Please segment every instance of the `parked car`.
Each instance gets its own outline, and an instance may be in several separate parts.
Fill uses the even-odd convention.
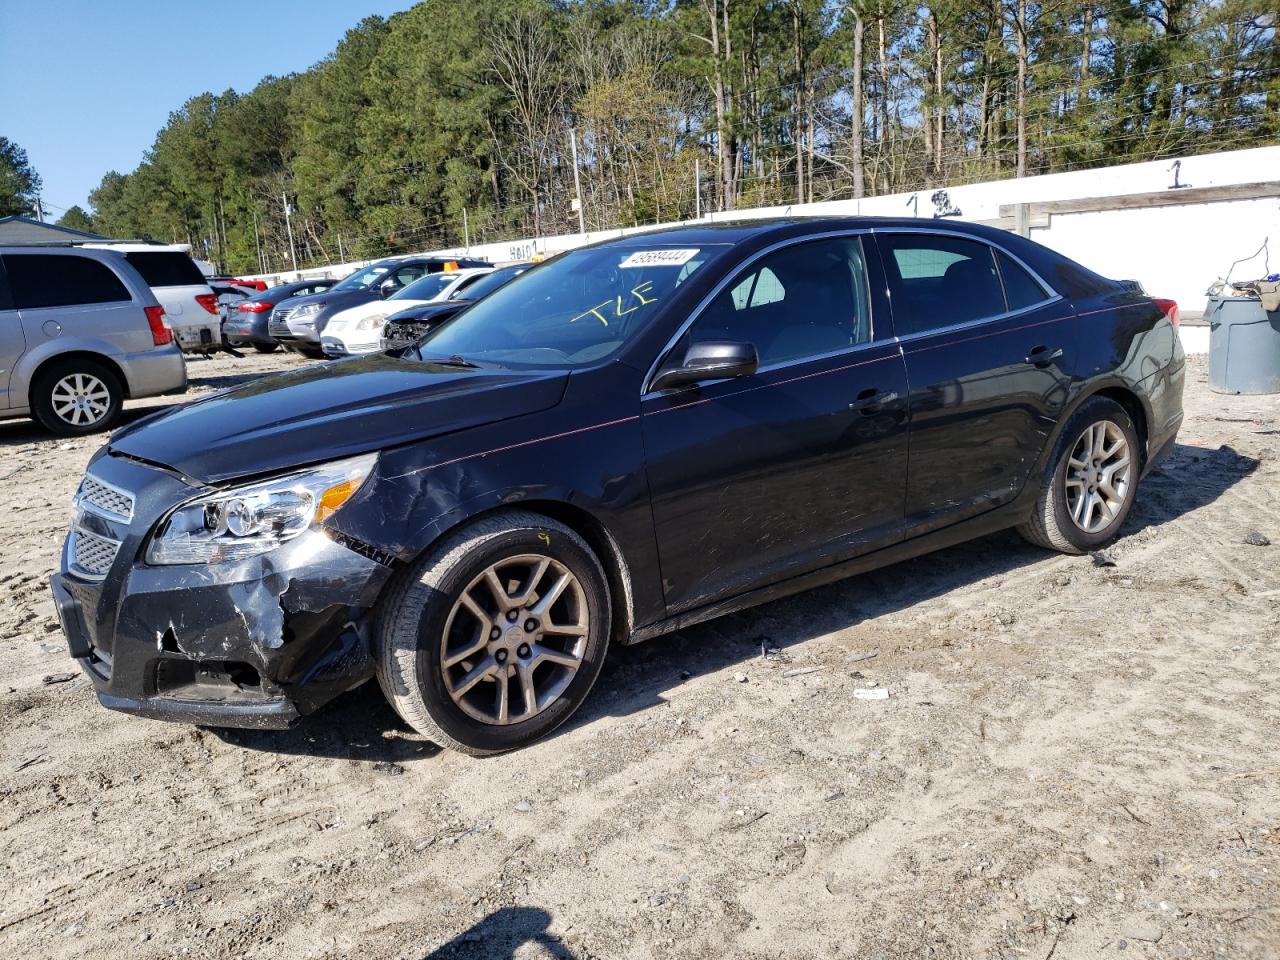
[[[210,352],[220,345],[220,313],[216,297],[206,279],[189,254],[190,246],[186,244],[167,245],[147,242],[106,242],[84,243],[82,247],[94,249],[110,249],[122,253],[148,284],[165,311],[179,346],[186,352]]]
[[[511,265],[493,270],[460,290],[453,291],[446,300],[432,302],[403,309],[387,317],[378,348],[383,351],[406,349],[432,329],[456,315],[472,303],[488,295],[528,269],[530,263]]]
[[[455,292],[464,290],[491,271],[492,267],[481,267],[426,274],[384,300],[375,300],[346,309],[331,316],[321,337],[321,349],[327,357],[337,358],[374,352],[380,349],[382,330],[388,316],[402,309],[446,300]]]
[[[813,586],[1012,526],[1033,543],[1072,554],[1102,548],[1121,533],[1143,475],[1171,449],[1181,422],[1185,362],[1170,302],[1150,299],[1028,240],[974,224],[906,219],[820,218],[681,226],[577,249],[530,270],[431,332],[406,356],[375,355],[297,370],[207,397],[119,431],[90,463],[53,591],[69,643],[107,707],[144,716],[226,726],[284,726],[373,675],[401,717],[436,743],[479,754],[521,747],[559,727],[587,697],[611,643],[631,643]]]
[[[62,435],[78,435],[111,428],[119,418],[124,399],[183,391],[186,386],[185,362],[160,304],[140,274],[119,253],[82,248],[0,246],[0,419],[30,415],[50,431]]]
[[[329,319],[340,311],[359,304],[386,298],[428,273],[441,272],[448,268],[490,266],[483,261],[419,256],[410,256],[387,259],[356,270],[324,293],[305,298],[274,311],[268,332],[286,348],[315,357],[323,356],[320,337]]]
[[[268,330],[270,319],[276,306],[291,299],[321,293],[333,287],[338,281],[331,279],[314,279],[278,285],[239,303],[234,311],[229,311],[223,322],[222,331],[225,342],[234,347],[249,345],[259,352],[269,353],[279,348],[279,344],[270,334]]]

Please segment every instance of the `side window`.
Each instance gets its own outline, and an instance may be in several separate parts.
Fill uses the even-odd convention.
[[[0,310],[12,310],[14,307],[4,267],[4,258],[0,256]]]
[[[1044,301],[1049,297],[1039,283],[1013,259],[1001,251],[996,251],[1009,311],[1020,310]]]
[[[422,277],[427,272],[427,268],[422,265],[413,265],[400,268],[395,271],[394,275],[399,285],[404,286]]]
[[[1001,314],[1007,311],[1004,294],[991,247],[981,242],[958,237],[922,234],[879,234],[878,239],[884,251],[896,327],[899,335],[921,332]]]
[[[67,255],[13,254],[4,257],[14,304],[19,309],[128,301],[132,299],[127,289],[117,276],[103,263],[83,256]]]
[[[797,244],[765,256],[715,298],[695,321],[684,340],[723,340],[753,343],[759,354],[761,367],[845,349],[870,340],[871,331],[868,292],[861,240],[855,236]]]

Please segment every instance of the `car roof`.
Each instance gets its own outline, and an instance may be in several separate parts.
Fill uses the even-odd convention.
[[[745,220],[731,220],[666,227],[607,240],[597,244],[628,248],[658,245],[731,245],[758,238],[775,235],[780,237],[839,230],[933,229],[984,236],[1008,234],[972,222],[948,219],[856,216],[791,216]]]

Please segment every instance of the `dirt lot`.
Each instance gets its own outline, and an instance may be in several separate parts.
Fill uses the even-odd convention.
[[[1280,941],[1280,399],[1212,396],[1202,361],[1193,365],[1186,423],[1175,457],[1146,481],[1111,566],[1044,553],[1002,534],[615,653],[591,700],[564,732],[523,753],[482,761],[436,751],[400,725],[372,687],[354,692],[291,732],[221,733],[119,717],[102,710],[64,652],[47,589],[79,476],[98,440],[51,440],[26,422],[0,424],[0,947],[0,958],[236,957],[887,958],[1279,958]],[[192,363],[193,387],[201,391],[299,361],[257,357]],[[887,701],[854,696],[861,688],[888,689]]]

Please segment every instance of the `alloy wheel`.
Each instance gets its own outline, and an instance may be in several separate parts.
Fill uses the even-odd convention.
[[[475,577],[457,599],[446,622],[439,650],[441,672],[448,695],[468,716],[485,724],[507,725],[526,721],[548,708],[563,694],[581,667],[590,628],[586,594],[577,577],[562,563],[546,555],[525,554],[497,561]]]
[[[72,426],[87,427],[96,424],[106,416],[111,406],[111,395],[105,383],[95,375],[87,373],[72,373],[58,380],[51,391],[52,408],[58,417]]]
[[[1095,534],[1109,526],[1122,511],[1130,486],[1132,469],[1130,448],[1124,433],[1116,423],[1108,420],[1096,422],[1087,427],[1074,444],[1067,465],[1065,489],[1068,512],[1074,524],[1086,533]]]

